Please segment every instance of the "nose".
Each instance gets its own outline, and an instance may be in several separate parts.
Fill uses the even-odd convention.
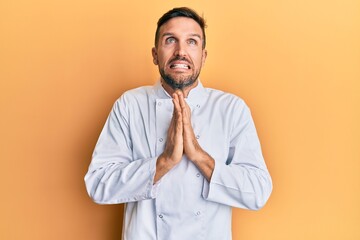
[[[186,56],[186,50],[185,46],[187,46],[183,43],[179,42],[178,43],[174,52],[174,55],[177,56]]]

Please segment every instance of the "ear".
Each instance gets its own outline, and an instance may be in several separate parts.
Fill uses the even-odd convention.
[[[205,49],[203,50],[202,59],[202,65],[205,65],[205,61],[207,57],[207,50]]]
[[[158,58],[156,50],[155,46],[154,48],[153,46],[152,51],[153,63],[156,65],[158,65]]]

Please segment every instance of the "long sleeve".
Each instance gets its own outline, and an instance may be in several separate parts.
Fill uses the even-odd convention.
[[[86,186],[88,193],[95,202],[103,204],[110,204],[136,201],[154,198],[154,190],[153,181],[156,165],[156,158],[150,158],[134,159],[133,146],[134,143],[131,138],[129,123],[129,110],[124,97],[121,97],[114,105],[97,142],[89,169],[85,177]]]
[[[181,161],[154,185],[153,179],[155,174],[157,157],[164,151],[167,139],[167,133],[173,114],[173,104],[171,98],[158,81],[156,85],[129,90],[115,103],[97,142],[88,172],[85,177],[87,191],[96,203],[107,204],[126,203],[124,210],[124,224],[123,239],[184,239],[205,240],[231,239],[231,207],[237,207],[251,209],[259,209],[265,204],[272,190],[272,182],[263,158],[255,128],[250,112],[242,99],[218,90],[204,88],[200,82],[189,94],[186,100],[191,108],[191,117],[194,133],[200,145],[216,161],[210,184],[198,168],[184,155]]]
[[[210,183],[204,181],[203,197],[207,200],[235,207],[256,210],[262,208],[267,201],[272,191],[272,181],[263,158],[260,144],[252,118],[249,109],[242,101],[234,110],[233,115],[234,122],[231,131],[229,154],[226,161],[216,161],[215,166]]]

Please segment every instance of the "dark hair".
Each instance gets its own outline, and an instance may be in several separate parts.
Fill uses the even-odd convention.
[[[197,22],[200,26],[202,30],[203,35],[203,39],[202,48],[204,49],[206,45],[206,39],[205,30],[206,24],[204,18],[200,16],[193,10],[189,8],[185,7],[181,7],[179,8],[175,8],[167,12],[159,19],[157,23],[157,27],[155,35],[155,45],[157,48],[159,37],[159,31],[161,26],[171,19],[177,17],[185,17],[190,18]]]

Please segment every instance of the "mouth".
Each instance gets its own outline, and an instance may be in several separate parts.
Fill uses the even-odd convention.
[[[190,69],[190,66],[186,64],[181,63],[181,64],[179,63],[175,63],[177,64],[171,64],[170,67],[172,69]]]

